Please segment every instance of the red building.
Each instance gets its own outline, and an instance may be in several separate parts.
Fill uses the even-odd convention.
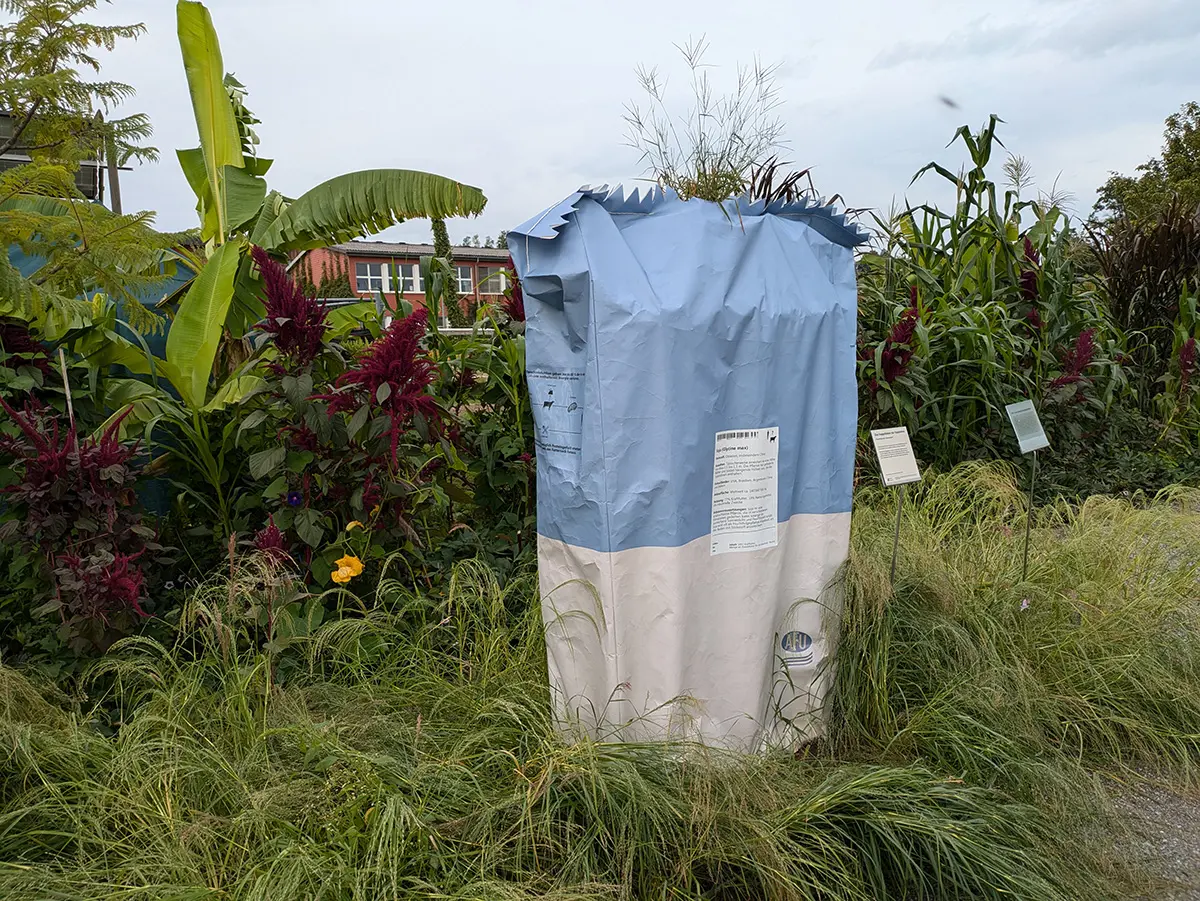
[[[306,251],[294,259],[289,267],[293,274],[314,285],[333,280],[344,274],[354,295],[363,298],[376,298],[382,293],[394,310],[398,293],[411,303],[414,309],[424,307],[425,289],[419,267],[420,257],[434,255],[434,245],[367,241],[352,242]],[[507,249],[454,246],[452,255],[458,279],[457,288],[464,307],[495,301],[507,286],[508,253]]]

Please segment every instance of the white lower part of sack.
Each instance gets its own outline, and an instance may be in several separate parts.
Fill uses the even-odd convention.
[[[680,547],[644,547],[609,553],[573,546],[539,535],[539,577],[552,692],[560,728],[569,735],[587,735],[603,741],[684,740],[743,752],[792,747],[823,734],[823,707],[841,602],[836,579],[848,552],[850,513],[796,515],[779,525],[776,547],[714,555],[708,534]]]

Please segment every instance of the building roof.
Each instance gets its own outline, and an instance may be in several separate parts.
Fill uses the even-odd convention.
[[[434,255],[435,251],[434,244],[395,243],[374,241],[352,241],[331,246],[329,249],[343,253],[359,256],[400,257],[418,257],[424,255]],[[506,263],[509,257],[509,250],[501,248],[491,248],[455,246],[451,248],[453,258]]]

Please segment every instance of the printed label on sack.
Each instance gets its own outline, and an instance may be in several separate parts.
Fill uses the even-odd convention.
[[[539,455],[563,456],[577,458],[581,456],[582,439],[584,379],[584,371],[532,369],[527,373],[535,424],[535,441]]]
[[[711,555],[775,547],[778,542],[778,476],[779,430],[777,427],[716,432],[711,527]]]

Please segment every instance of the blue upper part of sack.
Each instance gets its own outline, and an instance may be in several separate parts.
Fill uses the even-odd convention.
[[[778,522],[799,514],[840,513],[850,510],[857,426],[856,343],[856,290],[853,251],[867,236],[829,206],[806,201],[787,203],[682,201],[670,191],[655,189],[644,194],[584,189],[509,232],[508,244],[526,300],[526,357],[538,452],[538,530],[541,535],[604,552],[641,547],[679,547],[710,533],[715,437],[720,430],[779,428]]]

